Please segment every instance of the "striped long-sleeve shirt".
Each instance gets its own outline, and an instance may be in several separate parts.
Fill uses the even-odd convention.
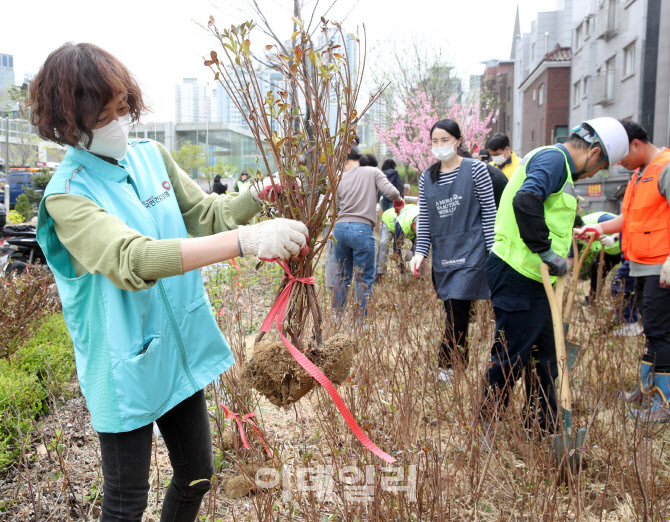
[[[487,251],[492,248],[494,241],[494,227],[496,216],[496,209],[494,195],[490,176],[484,163],[478,161],[473,164],[472,173],[474,184],[474,191],[481,207],[482,223]],[[419,203],[420,211],[417,234],[416,252],[428,258],[430,246],[430,225],[424,190],[424,177],[422,175],[419,182]],[[460,167],[452,171],[440,173],[438,185],[447,185],[453,182],[459,173]]]

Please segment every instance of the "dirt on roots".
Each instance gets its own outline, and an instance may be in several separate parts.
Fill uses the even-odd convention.
[[[283,343],[284,342],[263,342],[255,347],[253,354],[244,367],[242,379],[245,384],[255,389],[274,405],[280,407],[286,407],[298,401],[310,391],[317,383],[300,365],[293,357]],[[354,352],[353,343],[350,338],[342,334],[338,334],[324,341],[323,345],[305,354],[335,385],[341,384],[349,376]]]

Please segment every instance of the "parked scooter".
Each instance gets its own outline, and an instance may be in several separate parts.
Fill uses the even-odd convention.
[[[48,269],[44,255],[37,241],[36,234],[36,228],[31,225],[6,225],[0,232],[0,269],[6,278],[12,275],[20,275],[27,269],[33,268]]]

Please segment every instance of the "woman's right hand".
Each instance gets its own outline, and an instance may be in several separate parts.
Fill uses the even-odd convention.
[[[286,259],[306,255],[309,250],[307,243],[309,233],[305,224],[294,220],[282,218],[277,218],[248,226],[242,226],[238,227],[240,256],[252,255],[262,259]]]

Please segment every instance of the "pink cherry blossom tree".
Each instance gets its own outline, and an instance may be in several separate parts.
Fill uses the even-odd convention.
[[[435,107],[425,92],[418,91],[415,97],[407,103],[405,108],[390,127],[382,129],[375,126],[375,130],[383,143],[387,145],[394,156],[402,163],[408,163],[419,172],[423,171],[436,161],[431,151],[431,142],[430,129],[438,120],[446,118],[452,119],[458,123],[463,137],[463,147],[471,151],[476,146],[481,147],[485,139],[491,130],[490,125],[497,114],[495,110],[482,110],[479,101],[466,104],[459,104],[454,97],[451,101],[446,114],[437,114]]]

